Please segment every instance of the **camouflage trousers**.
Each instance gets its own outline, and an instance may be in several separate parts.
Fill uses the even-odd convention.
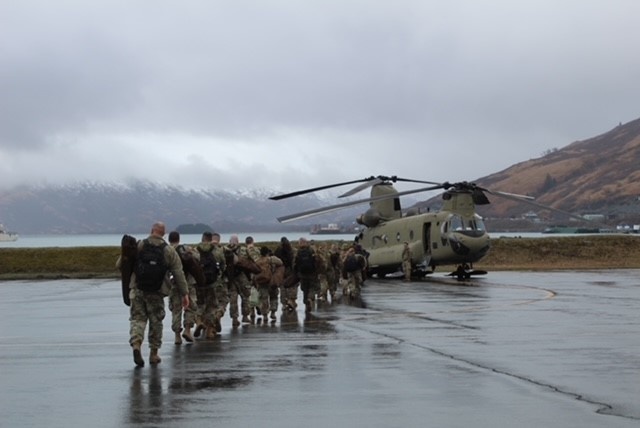
[[[129,343],[133,346],[135,343],[142,344],[147,323],[149,324],[148,339],[150,349],[159,349],[162,343],[163,325],[163,320],[165,316],[165,309],[164,296],[160,293],[143,292],[134,288],[130,292],[130,298],[131,302],[130,309],[130,338]]]
[[[303,300],[305,304],[309,301],[314,302],[316,294],[319,294],[321,287],[319,278],[317,274],[305,275],[299,275],[300,283],[300,288],[303,293]]]
[[[280,286],[280,300],[283,306],[288,305],[291,301],[294,305],[297,299],[298,293],[298,285],[296,285],[289,287]]]
[[[171,325],[172,331],[177,333],[181,332],[183,326],[187,329],[195,325],[196,319],[198,312],[197,294],[194,286],[189,283],[189,296],[190,302],[188,308],[184,309],[184,316],[183,318],[182,297],[174,286],[169,297],[169,309],[172,314],[172,321]]]
[[[215,283],[215,293],[217,301],[217,306],[215,311],[215,315],[217,319],[222,319],[226,311],[226,308],[229,303],[229,295],[228,284],[221,280]]]
[[[318,299],[321,300],[327,300],[327,296],[329,288],[329,284],[327,275],[325,274],[319,274],[318,277],[319,282],[320,286],[318,294]]]
[[[411,272],[412,270],[411,261],[403,261],[402,264],[402,268],[404,273],[404,277],[406,280],[410,280],[411,278]]]
[[[207,327],[213,327],[215,324],[215,314],[218,304],[214,287],[212,283],[210,286],[197,288],[198,301],[197,322]]]
[[[362,276],[362,272],[359,270],[347,273],[347,280],[343,289],[343,294],[355,298],[359,298],[361,294],[361,290],[363,282]]]
[[[269,313],[269,311],[277,311],[278,307],[278,302],[279,288],[276,286],[271,286],[267,285],[258,287],[259,297],[259,306],[260,312],[263,316],[267,316]]]
[[[249,299],[251,292],[251,284],[247,277],[244,273],[240,273],[229,281],[229,286],[228,290],[230,313],[230,317],[234,319],[240,315],[239,309],[241,309],[241,314],[244,316],[249,316],[252,312],[249,303]],[[241,307],[238,306],[238,296],[241,300]]]

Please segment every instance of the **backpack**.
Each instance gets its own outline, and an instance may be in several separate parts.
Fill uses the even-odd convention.
[[[344,268],[346,272],[353,272],[357,271],[361,269],[360,263],[356,256],[354,255],[350,255],[345,259],[344,264]]]
[[[150,243],[148,239],[144,239],[142,248],[138,253],[137,261],[135,269],[137,287],[144,291],[156,292],[160,290],[166,275],[168,268],[165,262],[164,255],[164,250],[167,244],[163,242],[161,245],[154,245]]]
[[[304,274],[310,274],[316,272],[316,264],[315,255],[313,251],[309,248],[300,248],[296,256],[295,263],[297,272]]]
[[[271,262],[269,257],[260,257],[255,263],[261,268],[260,272],[254,276],[254,280],[257,285],[269,285],[272,280],[272,273]]]
[[[180,257],[183,266],[183,270],[185,277],[192,276],[196,283],[198,287],[206,287],[206,280],[202,268],[200,264],[188,249],[183,245],[179,245],[176,247],[176,251]]]
[[[210,284],[214,283],[217,279],[219,274],[219,265],[215,258],[213,254],[213,248],[207,251],[200,248],[198,248],[200,255],[200,264],[205,277],[206,284]]]

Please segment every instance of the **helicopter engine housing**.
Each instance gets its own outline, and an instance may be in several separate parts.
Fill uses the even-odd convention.
[[[357,223],[363,225],[367,227],[374,227],[382,221],[382,217],[378,210],[373,208],[369,208],[366,212],[360,215],[356,220]]]

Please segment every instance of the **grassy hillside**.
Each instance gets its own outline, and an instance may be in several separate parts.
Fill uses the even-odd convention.
[[[585,269],[640,268],[640,236],[592,236],[529,238],[507,238],[493,239],[491,251],[487,257],[475,265],[475,268],[491,271],[502,270],[538,270]],[[115,270],[115,262],[119,254],[119,249],[114,247],[78,247],[74,248],[22,248],[0,249],[0,279],[29,279],[118,277],[119,273]],[[446,272],[449,267],[438,267],[437,271]],[[268,246],[275,247],[275,242]]]

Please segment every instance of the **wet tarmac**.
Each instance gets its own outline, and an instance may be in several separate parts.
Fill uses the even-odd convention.
[[[364,290],[364,306],[340,302],[320,307],[307,317],[303,312],[281,315],[274,324],[244,326],[234,330],[226,317],[220,337],[176,347],[166,316],[161,365],[135,368],[128,343],[128,310],[121,302],[119,281],[73,280],[0,283],[0,427],[109,427],[132,426],[165,427],[233,426],[290,427],[387,427],[391,426],[484,427],[508,426],[529,427],[640,427],[640,270],[613,270],[609,271],[548,273],[492,272],[486,277],[462,283],[442,277],[407,284],[396,280],[369,280]]]

